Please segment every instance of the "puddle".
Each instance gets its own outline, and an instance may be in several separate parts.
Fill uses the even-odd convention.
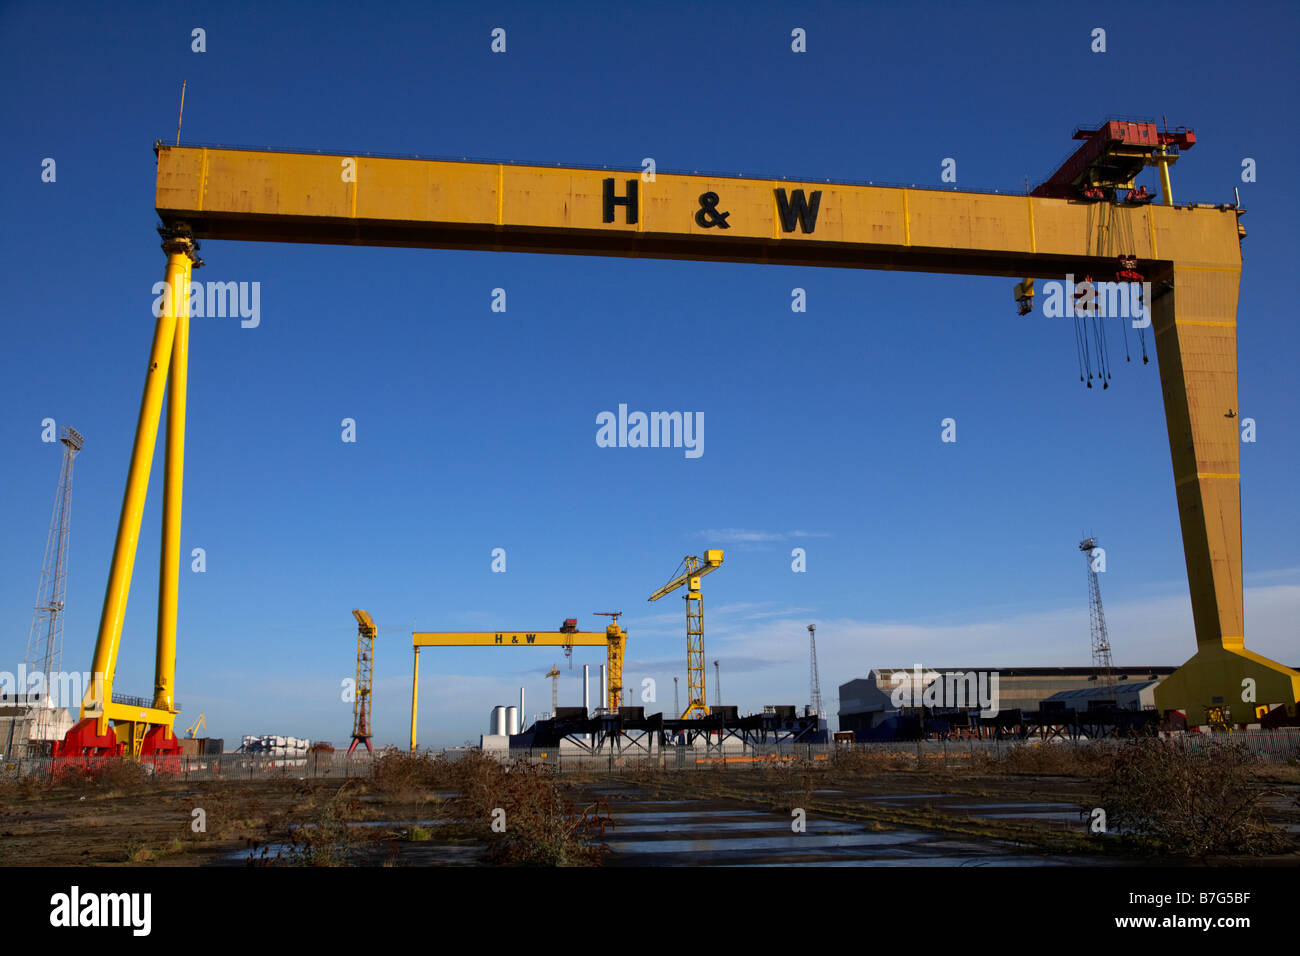
[[[951,794],[939,793],[932,793],[928,794],[914,794],[892,795],[877,796],[873,795],[867,795],[862,799],[871,800],[892,800],[915,799],[931,799],[951,797]]]
[[[666,828],[663,823],[628,824],[618,819],[615,827],[607,833],[606,843],[610,836],[616,838],[621,834],[670,832],[674,834],[705,831],[710,832],[723,831],[727,832],[768,831],[781,828],[789,832],[789,824],[779,818],[775,820],[762,820],[672,823]],[[807,822],[808,832],[823,831],[846,833],[859,831],[860,827],[850,824],[814,820]]]
[[[1047,810],[1076,810],[1078,805],[1066,803],[983,803],[981,804],[950,804],[944,805],[943,809],[1002,810],[1006,809]]]
[[[854,847],[883,847],[905,843],[920,836],[906,831],[894,831],[886,833],[786,833],[780,836],[756,837],[741,837],[730,839],[697,839],[648,841],[644,840],[620,841],[616,839],[604,839],[616,853],[643,853],[670,854],[674,853],[707,854],[754,852],[787,852],[806,853],[812,850]]]
[[[678,820],[695,820],[701,818],[728,818],[764,816],[779,823],[779,818],[756,810],[737,809],[733,810],[673,811],[655,812],[613,813],[612,818],[621,825],[623,821],[644,823],[657,822],[672,822]]]
[[[423,827],[445,825],[451,821],[443,819],[425,819],[427,820],[381,821],[347,821],[346,826],[350,828],[359,827],[404,827],[419,826]],[[316,823],[296,824],[289,824],[289,830],[308,829],[313,829],[317,827]]]
[[[1079,857],[1000,856],[991,855],[966,857],[952,856],[925,856],[911,859],[901,858],[795,861],[780,863],[747,863],[738,865],[748,867],[860,867],[866,865],[874,867],[930,867],[941,866],[961,868],[984,867],[1030,867],[1053,866],[1077,866],[1084,859]],[[1111,861],[1100,861],[1089,858],[1088,865],[1119,865]]]

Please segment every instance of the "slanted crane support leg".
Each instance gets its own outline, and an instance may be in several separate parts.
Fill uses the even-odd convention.
[[[1172,290],[1154,301],[1153,321],[1198,652],[1154,690],[1157,710],[1184,710],[1190,725],[1208,725],[1207,708],[1229,708],[1233,725],[1255,721],[1255,706],[1281,703],[1292,707],[1300,697],[1300,673],[1245,649],[1240,488],[1240,422],[1238,404],[1236,321],[1239,272],[1174,265]]]
[[[419,670],[419,659],[420,649],[417,645],[414,649],[414,663],[411,708],[410,749],[413,754],[417,748],[417,717]]]
[[[59,753],[79,756],[83,751],[120,752],[129,747],[133,755],[161,745],[179,749],[172,735],[173,703],[170,696],[174,673],[175,618],[177,575],[166,575],[169,534],[179,534],[180,487],[164,488],[171,505],[164,508],[164,566],[161,578],[156,684],[166,679],[167,708],[160,707],[156,688],[154,708],[140,708],[112,703],[114,676],[169,368],[180,368],[183,379],[186,355],[182,354],[177,367],[174,353],[178,324],[185,323],[187,333],[190,279],[198,245],[184,228],[163,231],[168,294],[163,295],[163,308],[156,322],[115,542],[92,664],[92,680],[83,697],[78,724],[69,732]],[[169,413],[168,484],[183,466],[184,384],[180,403]],[[170,635],[164,636],[166,607],[170,606]],[[122,733],[110,732],[109,721],[122,724]],[[173,554],[179,554],[179,537],[174,541]],[[180,447],[173,446],[173,433],[179,437]]]

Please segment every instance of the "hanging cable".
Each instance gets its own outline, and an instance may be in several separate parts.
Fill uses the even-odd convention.
[[[1082,339],[1080,332],[1080,320],[1077,315],[1073,318],[1076,343],[1076,355],[1079,371],[1079,381],[1085,382],[1084,371],[1084,363]]]

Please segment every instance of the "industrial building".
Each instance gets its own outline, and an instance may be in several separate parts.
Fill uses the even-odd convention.
[[[933,675],[997,675],[997,711],[1004,712],[1017,710],[1038,712],[1045,701],[1061,702],[1087,709],[1087,699],[1108,699],[1125,709],[1138,710],[1154,708],[1154,688],[1176,669],[1170,666],[1142,667],[1113,666],[1110,671],[1114,684],[1106,688],[1100,671],[1094,667],[924,668],[919,682],[916,668],[878,668],[870,670],[867,677],[852,680],[839,686],[839,730],[858,733],[873,730],[910,708],[895,705],[895,699],[920,705],[922,692],[933,683]],[[978,702],[972,701],[956,709],[980,710]]]
[[[62,738],[73,725],[73,719],[65,708],[48,706],[47,699],[23,696],[0,696],[0,759],[8,760],[47,755],[54,741]]]

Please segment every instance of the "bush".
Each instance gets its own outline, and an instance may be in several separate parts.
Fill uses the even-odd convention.
[[[983,769],[993,773],[1093,777],[1104,776],[1110,772],[1114,764],[1116,749],[1113,743],[1091,742],[1080,745],[1064,742],[1044,742],[1034,743],[1017,743],[999,751],[987,752],[978,756],[984,761]]]
[[[455,778],[454,766],[440,755],[436,757],[426,752],[414,754],[393,749],[380,750],[375,757],[368,785],[375,790],[389,795],[412,796],[422,789],[439,788],[451,786]]]
[[[896,753],[873,749],[837,748],[831,753],[830,764],[832,773],[838,775],[854,776],[871,775],[888,770],[911,769],[916,765],[916,761],[906,756]]]
[[[152,768],[128,757],[103,757],[68,763],[56,768],[55,780],[56,786],[77,791],[137,790],[150,781]]]
[[[1137,844],[1152,851],[1203,858],[1214,853],[1251,854],[1282,851],[1287,845],[1286,837],[1264,820],[1263,801],[1268,791],[1251,783],[1251,767],[1257,760],[1241,743],[1217,741],[1191,747],[1169,740],[1140,740],[1119,749],[1100,796],[1110,829],[1117,828]]]
[[[487,830],[489,842],[485,862],[500,865],[554,866],[599,864],[609,848],[594,841],[613,823],[602,800],[579,810],[570,798],[571,786],[558,782],[553,767],[521,760],[505,766],[487,753],[471,752],[454,764],[461,796],[457,803],[458,815],[467,818],[477,831]]]

